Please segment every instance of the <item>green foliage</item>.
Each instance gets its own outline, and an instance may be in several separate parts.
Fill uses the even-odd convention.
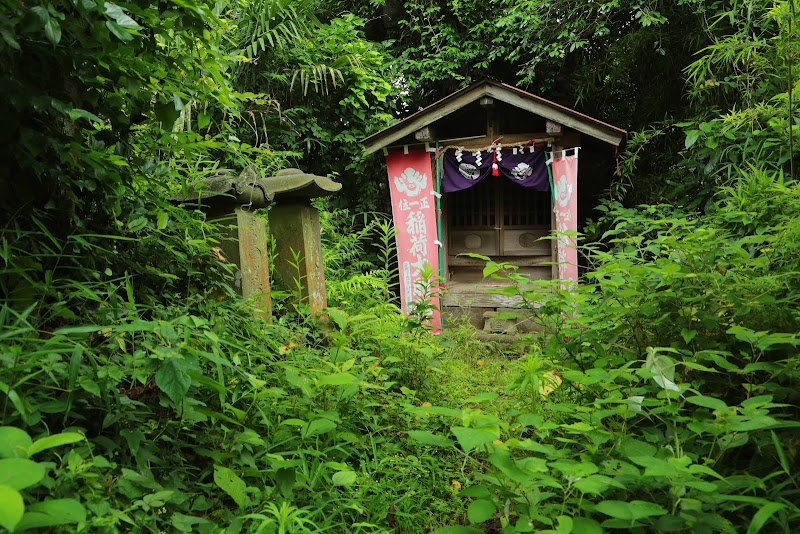
[[[378,214],[364,214],[360,216],[351,216],[346,209],[329,211],[325,210],[321,212],[321,221],[324,262],[328,300],[332,306],[349,309],[351,313],[384,307],[393,300],[397,284],[396,280],[394,228],[388,217]]]
[[[9,531],[102,532],[479,532],[601,532],[604,528],[652,531],[787,531],[798,529],[798,278],[800,197],[792,175],[793,138],[798,128],[791,92],[797,43],[792,2],[643,4],[634,2],[439,2],[144,2],[6,2],[0,19],[1,105],[9,125],[0,137],[0,365],[0,527]],[[385,217],[322,213],[330,308],[324,317],[278,316],[272,325],[256,319],[230,288],[231,268],[214,253],[220,235],[201,213],[178,208],[165,201],[174,191],[219,168],[257,164],[267,174],[289,164],[345,178],[346,204],[371,213],[385,196],[380,158],[364,159],[358,140],[403,113],[489,73],[509,82],[538,83],[538,88],[627,127],[647,128],[633,137],[614,200],[652,183],[650,198],[686,198],[685,206],[605,204],[605,219],[593,229],[604,243],[586,249],[594,268],[578,291],[565,293],[512,272],[518,291],[544,328],[518,361],[484,363],[493,376],[480,385],[456,383],[492,350],[457,333],[442,341],[423,327],[430,310],[422,305],[407,319],[394,304],[393,226]],[[689,99],[682,96],[681,71],[689,83]]]
[[[0,437],[6,443],[0,454],[0,495],[0,525],[10,532],[27,530],[32,528],[49,527],[84,523],[87,515],[85,508],[79,501],[70,498],[58,499],[48,499],[25,506],[22,490],[30,498],[32,493],[35,500],[35,488],[41,484],[46,485],[45,476],[50,464],[28,459],[45,450],[83,441],[84,435],[73,432],[67,432],[43,437],[34,441],[25,431],[15,427],[3,426],[0,430]]]
[[[15,339],[2,353],[5,404],[2,429],[5,459],[1,487],[10,497],[2,502],[5,526],[18,522],[17,492],[27,496],[20,528],[75,523],[109,531],[170,529],[210,531],[233,524],[248,530],[292,525],[312,530],[361,524],[360,530],[374,531],[391,516],[404,531],[414,531],[419,520],[417,506],[399,497],[411,491],[430,499],[431,488],[398,485],[398,463],[421,473],[430,469],[445,473],[451,468],[434,456],[413,456],[389,427],[411,423],[401,408],[413,402],[413,392],[406,385],[421,384],[428,371],[419,366],[435,352],[435,339],[409,336],[404,318],[395,313],[381,317],[329,311],[336,326],[328,344],[313,344],[302,331],[261,324],[233,306],[212,301],[191,314],[179,307],[156,308],[137,305],[135,311],[151,318],[122,317],[114,322],[58,328],[45,337],[18,334],[21,329],[36,333],[36,325],[5,309],[2,336]],[[444,482],[432,495],[444,514],[452,497]],[[32,441],[27,435],[48,427],[69,430]],[[48,449],[73,444],[70,453],[54,458]],[[25,459],[34,455],[46,464]]]
[[[716,186],[732,184],[742,172],[748,172],[750,165],[762,170],[793,172],[793,156],[798,151],[792,140],[800,130],[796,107],[788,93],[798,89],[793,73],[793,63],[800,53],[796,31],[792,27],[793,14],[790,10],[790,2],[778,2],[774,4],[759,3],[751,4],[742,17],[736,5],[714,14],[708,24],[714,40],[698,53],[698,58],[685,68],[691,98],[697,103],[699,117],[691,122],[678,123],[685,131],[685,169],[695,171],[696,181],[684,181],[678,193],[704,201],[713,196]]]
[[[644,206],[632,209],[609,205],[610,230],[605,233],[611,250],[591,250],[594,269],[574,292],[554,292],[549,283],[533,282],[512,272],[519,296],[539,306],[529,309],[545,327],[538,337],[541,348],[520,361],[521,378],[511,387],[539,389],[554,367],[563,379],[554,392],[537,400],[521,396],[517,413],[509,420],[501,415],[463,410],[461,423],[425,439],[442,447],[451,433],[462,452],[492,466],[486,473],[477,474],[465,493],[477,499],[469,520],[476,523],[487,519],[492,502],[505,532],[527,532],[532,528],[569,532],[588,532],[619,528],[664,532],[685,529],[736,532],[747,526],[748,531],[795,531],[800,521],[793,465],[798,459],[798,392],[797,356],[798,286],[797,222],[800,217],[798,187],[774,173],[752,173],[718,195],[713,213],[701,218],[664,206]],[[496,272],[500,266],[489,263],[486,272]]]
[[[235,83],[242,90],[269,93],[281,104],[278,110],[251,121],[254,127],[241,131],[241,137],[254,146],[277,147],[294,152],[298,166],[310,172],[341,177],[346,186],[337,202],[360,212],[375,210],[383,199],[374,178],[382,172],[377,161],[365,158],[359,140],[388,123],[391,118],[392,98],[396,92],[388,69],[389,59],[383,45],[367,41],[363,35],[364,20],[351,14],[333,17],[325,24],[316,19],[329,14],[313,3],[302,2],[290,7],[281,2],[249,3],[248,8],[256,11],[259,17],[275,16],[276,28],[292,24],[291,38],[283,39],[266,53],[259,54],[239,67]],[[257,44],[257,32],[249,18],[243,17],[239,29],[242,48],[250,49]]]
[[[230,59],[221,46],[228,21],[223,15],[225,4],[182,4],[163,10],[158,3],[125,4],[121,6],[108,2],[58,2],[37,6],[12,1],[4,7],[4,28],[0,51],[6,70],[3,78],[2,105],[8,112],[8,125],[3,134],[3,160],[8,162],[2,177],[3,225],[16,210],[45,209],[67,227],[92,228],[93,223],[106,224],[108,215],[123,216],[120,200],[133,187],[135,170],[150,165],[129,144],[142,124],[160,125],[168,131],[190,100],[200,100],[224,109],[234,110],[241,100],[227,83],[226,74]],[[193,52],[200,46],[205,51],[202,56]]]
[[[0,244],[0,407],[2,467],[0,525],[7,530],[135,532],[272,532],[329,530],[382,531],[388,523],[411,533],[422,525],[435,526],[460,507],[445,481],[435,488],[404,482],[434,471],[446,478],[452,467],[434,456],[409,452],[394,428],[411,419],[400,408],[415,401],[413,387],[422,386],[437,352],[434,340],[420,337],[385,297],[389,275],[383,277],[379,314],[353,315],[331,312],[338,327],[325,339],[310,319],[269,325],[257,320],[231,290],[231,268],[213,250],[221,236],[202,214],[173,206],[164,200],[180,187],[223,166],[239,168],[253,160],[267,172],[280,168],[291,154],[272,149],[265,140],[282,104],[269,96],[235,91],[231,84],[239,60],[268,51],[305,50],[283,73],[324,63],[334,68],[339,99],[328,103],[329,116],[353,123],[355,133],[333,132],[324,141],[351,144],[374,123],[365,108],[386,100],[390,87],[378,74],[383,58],[376,48],[358,38],[359,20],[345,16],[332,25],[321,25],[299,7],[276,3],[273,24],[269,5],[183,3],[175,4],[54,4],[40,7],[11,2],[2,17],[3,102],[12,127],[4,130]],[[299,148],[315,131],[334,131],[323,115],[298,108],[293,117],[309,116],[301,144],[287,135],[281,148]],[[329,47],[316,57],[310,43],[323,42]],[[366,275],[361,266],[349,267],[345,258],[341,270]],[[374,223],[389,243],[389,225]],[[385,270],[390,260],[384,247],[379,266]],[[281,96],[291,95],[291,80],[286,78]],[[424,497],[434,512],[429,513],[416,504]],[[259,48],[242,44],[248,31]]]

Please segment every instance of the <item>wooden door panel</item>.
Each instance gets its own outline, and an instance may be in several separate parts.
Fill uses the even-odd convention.
[[[542,256],[551,254],[551,245],[550,240],[541,239],[549,235],[549,229],[545,228],[530,228],[526,229],[503,229],[503,251],[504,255],[515,256]]]
[[[499,254],[496,230],[455,230],[451,229],[449,235],[448,254],[453,255],[468,252],[491,256]]]

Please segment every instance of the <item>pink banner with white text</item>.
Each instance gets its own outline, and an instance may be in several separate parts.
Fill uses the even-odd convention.
[[[428,313],[430,324],[435,332],[441,329],[439,293],[439,260],[437,230],[435,191],[430,154],[424,150],[411,150],[406,154],[402,152],[389,153],[386,157],[396,238],[402,311],[407,314],[414,310],[415,302],[420,302],[427,294],[432,308]],[[425,271],[431,275],[429,279],[424,276]]]
[[[578,165],[578,153],[576,149],[573,155],[566,156],[562,151],[559,158],[552,160],[552,172],[554,195],[554,208],[557,237],[557,251],[558,277],[562,282],[562,288],[568,288],[578,281],[578,258],[576,244],[577,220],[577,187]]]

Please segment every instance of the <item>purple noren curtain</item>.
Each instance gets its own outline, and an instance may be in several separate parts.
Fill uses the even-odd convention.
[[[443,158],[443,168],[442,191],[446,193],[467,189],[474,186],[491,174],[495,153],[500,175],[523,187],[539,191],[549,191],[549,181],[545,161],[545,151],[541,149],[533,151],[533,146],[522,148],[501,148],[471,152],[466,150],[458,149],[445,151]]]

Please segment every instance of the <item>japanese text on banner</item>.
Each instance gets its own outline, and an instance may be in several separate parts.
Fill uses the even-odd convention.
[[[431,307],[429,315],[431,325],[435,330],[440,328],[438,285],[438,272],[439,268],[437,230],[431,162],[429,154],[423,150],[415,150],[406,154],[399,152],[387,154],[387,164],[397,245],[402,309],[406,314],[413,310],[414,303],[419,302],[428,296]],[[424,276],[426,269],[431,278]]]

